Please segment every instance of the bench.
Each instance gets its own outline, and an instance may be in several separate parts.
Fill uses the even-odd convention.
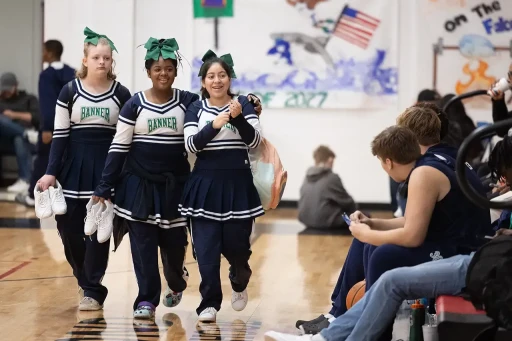
[[[480,310],[476,310],[471,302],[461,297],[455,296],[439,296],[436,301],[436,306],[439,341],[450,341],[454,340],[461,341],[471,341],[483,330],[492,325],[492,320],[486,315],[485,311]],[[512,331],[507,331],[501,328],[498,332],[494,341],[508,341],[512,340]]]

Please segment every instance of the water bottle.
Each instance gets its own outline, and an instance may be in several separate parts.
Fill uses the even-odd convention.
[[[410,325],[409,341],[424,341],[423,336],[423,327],[422,327],[425,323],[425,305],[421,304],[420,300],[417,300],[416,303],[412,304],[411,309],[412,307],[412,312],[411,316]]]

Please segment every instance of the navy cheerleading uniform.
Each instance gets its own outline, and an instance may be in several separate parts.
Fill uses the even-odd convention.
[[[178,209],[184,185],[190,173],[190,167],[185,148],[183,127],[187,108],[190,104],[198,99],[198,95],[185,91],[173,89],[172,99],[162,105],[149,102],[143,91],[135,94],[122,109],[117,126],[117,131],[109,151],[101,182],[94,194],[107,199],[115,186],[115,202],[114,239],[117,248],[124,234],[129,232],[133,262],[139,288],[138,296],[134,303],[134,311],[140,306],[149,306],[154,310],[159,303],[161,284],[158,263],[158,246],[160,250],[166,280],[170,289],[177,294],[183,292],[187,285],[188,274],[184,265],[187,244],[187,219],[181,216]]]
[[[218,107],[210,105],[207,99],[193,103],[187,110],[185,121],[185,146],[187,151],[198,154],[192,173],[186,184],[180,206],[181,215],[191,218],[191,229],[194,250],[198,261],[201,278],[200,292],[202,296],[202,302],[196,311],[199,315],[207,307],[212,307],[219,311],[222,300],[222,294],[220,276],[220,261],[222,253],[230,263],[230,277],[232,288],[235,292],[243,292],[248,285],[251,272],[248,262],[251,254],[250,239],[254,219],[264,214],[260,199],[254,184],[248,154],[248,148],[257,148],[262,138],[259,119],[252,105],[245,96],[239,96],[238,100],[242,106],[242,112],[220,129],[214,129],[212,123],[217,115],[229,111],[229,105]]]
[[[100,94],[90,94],[84,87],[80,79],[76,79],[63,87],[57,100],[53,138],[46,174],[55,176],[61,185],[67,206],[67,214],[56,216],[57,226],[64,245],[66,257],[80,286],[84,291],[86,297],[92,297],[102,305],[107,295],[107,288],[100,284],[105,273],[108,261],[109,242],[98,244],[96,233],[89,238],[84,238],[84,221],[86,214],[86,205],[100,181],[102,172],[110,145],[114,136],[120,109],[131,96],[129,90],[114,80],[109,90]]]

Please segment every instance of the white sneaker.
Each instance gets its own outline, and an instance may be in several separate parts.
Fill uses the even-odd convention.
[[[56,183],[56,189],[52,186],[49,187],[49,191],[50,195],[52,210],[55,215],[62,215],[66,213],[67,211],[67,207],[65,199],[63,195],[62,188],[59,182],[57,180]]]
[[[82,311],[95,311],[100,310],[104,307],[103,306],[99,304],[99,302],[94,299],[90,297],[84,297],[81,301],[79,305],[79,310]]]
[[[28,194],[26,193],[18,193],[15,198],[15,201],[29,207],[34,207],[35,205],[35,199],[30,198]]]
[[[7,186],[7,191],[11,193],[23,193],[27,192],[30,186],[30,185],[27,181],[20,179],[18,179],[14,184],[8,187]]]
[[[242,311],[246,306],[248,302],[248,298],[247,289],[242,292],[235,292],[233,289],[232,293],[232,297],[231,300],[232,308],[236,311]]]
[[[36,216],[40,219],[50,218],[53,214],[49,190],[45,190],[45,191],[41,193],[39,185],[36,185],[34,189],[35,206],[35,210]]]
[[[92,199],[90,199],[86,206],[86,210],[87,212],[85,220],[84,229],[85,236],[86,235],[91,235],[95,233],[98,227],[97,224],[97,217],[102,208],[103,204],[99,201],[95,203]]]
[[[321,334],[314,335],[310,334],[300,335],[289,334],[281,333],[273,331],[268,331],[263,335],[274,340],[279,341],[325,341],[325,340],[321,335]]]
[[[37,145],[39,134],[39,133],[36,129],[25,130],[25,135],[26,137],[30,144]]]
[[[207,307],[209,308],[205,308],[199,315],[199,318],[198,318],[200,322],[214,322],[216,321],[216,317],[217,311],[216,309],[212,307]]]
[[[103,243],[109,240],[112,234],[113,230],[114,208],[113,204],[109,201],[105,200],[100,210],[97,214],[96,218],[97,228],[97,239],[99,243]]]

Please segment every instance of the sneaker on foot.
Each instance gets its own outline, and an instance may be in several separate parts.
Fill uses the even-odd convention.
[[[216,309],[212,307],[207,307],[209,308],[205,308],[199,315],[199,318],[198,318],[200,322],[214,322],[216,321],[216,317],[217,311]]]
[[[236,311],[242,311],[246,306],[248,302],[248,298],[247,289],[242,292],[237,292],[233,290],[232,292],[232,296],[231,300],[232,308]]]
[[[18,193],[15,198],[15,201],[29,207],[34,207],[35,205],[35,199],[30,198],[30,197],[28,194],[24,193]]]
[[[62,215],[66,213],[67,211],[67,207],[65,199],[63,195],[62,187],[58,181],[56,181],[56,187],[50,186],[49,188],[52,210],[55,215]]]
[[[103,243],[109,240],[112,234],[113,230],[114,208],[113,204],[109,201],[105,200],[99,211],[96,216],[97,232],[97,239],[99,243]]]
[[[43,192],[40,191],[39,185],[36,185],[34,189],[35,205],[35,210],[36,216],[40,219],[50,218],[53,214],[50,197],[49,190],[46,190]]]
[[[264,335],[274,340],[279,341],[317,341],[326,340],[320,335],[314,336],[309,334],[305,335],[297,335],[281,333],[273,331],[269,331],[264,334]]]
[[[155,307],[149,302],[144,301],[139,303],[137,309],[134,311],[133,316],[136,319],[145,319],[143,320],[153,319],[155,315]]]
[[[8,187],[7,188],[7,192],[14,193],[23,193],[27,192],[30,186],[30,184],[26,181],[22,179],[18,179],[15,183]]]
[[[30,144],[37,145],[38,141],[39,133],[37,130],[33,129],[28,129],[30,130],[26,130],[24,134]]]
[[[322,330],[329,327],[331,319],[326,318],[322,320],[317,322],[311,323],[313,322],[306,322],[299,326],[298,328],[301,334],[310,334],[314,335],[319,333]]]
[[[79,305],[79,310],[82,311],[95,311],[103,309],[103,305],[100,305],[99,302],[94,299],[90,297],[84,297],[81,301]]]
[[[99,201],[95,203],[92,199],[90,199],[86,206],[86,210],[87,214],[86,215],[84,227],[84,231],[85,235],[91,235],[95,233],[98,227],[97,224],[97,219],[98,213],[101,209],[103,204]]]
[[[296,323],[296,328],[300,330],[300,326],[304,324],[305,323],[314,323],[312,324],[318,323],[328,318],[323,314],[312,320],[298,320]]]
[[[167,307],[174,307],[178,305],[181,301],[182,300],[183,292],[177,292],[179,293],[172,291],[168,286],[166,290],[164,293],[164,298],[162,299],[162,303]]]

